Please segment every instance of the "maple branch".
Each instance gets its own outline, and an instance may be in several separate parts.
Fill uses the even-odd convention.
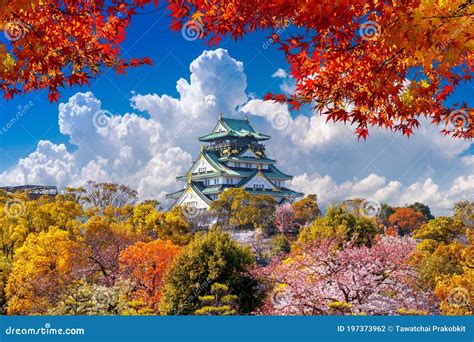
[[[41,37],[39,34],[32,25],[25,22],[19,15],[14,12],[12,12],[12,15],[22,22],[24,25],[32,29],[32,30],[38,38],[42,38]]]
[[[389,58],[384,61],[375,71],[375,73],[379,73],[383,67],[387,64],[397,56],[403,51],[406,49],[403,47],[402,47],[393,55]]]

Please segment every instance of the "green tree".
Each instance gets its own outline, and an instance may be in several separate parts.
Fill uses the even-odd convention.
[[[448,217],[438,217],[428,222],[423,225],[415,232],[414,237],[418,239],[427,240],[431,240],[431,245],[434,241],[434,246],[442,242],[447,243],[454,241],[454,239],[465,232],[465,227],[462,222],[454,218]]]
[[[164,290],[160,304],[160,312],[166,315],[181,315],[190,314],[200,307],[198,297],[209,293],[211,284],[218,282],[229,287],[230,294],[238,296],[237,305],[239,313],[250,313],[258,302],[258,293],[255,280],[243,274],[248,267],[254,265],[254,256],[248,247],[244,247],[232,239],[229,234],[225,233],[218,229],[213,229],[205,234],[198,234],[175,260],[166,277]]]
[[[54,315],[121,315],[127,313],[131,310],[127,298],[127,293],[130,289],[129,285],[125,282],[111,287],[95,284],[91,284],[81,280],[69,286],[63,290],[58,299],[56,305],[49,310],[47,314]]]
[[[353,240],[357,245],[363,245],[370,246],[372,243],[374,238],[378,232],[373,218],[368,218],[361,216],[355,216],[347,211],[344,206],[330,206],[328,209],[325,217],[316,219],[312,224],[306,227],[301,231],[298,237],[298,241],[304,243],[315,240],[326,238],[338,238],[344,241],[349,241]]]
[[[414,210],[423,214],[426,220],[430,220],[434,219],[434,217],[431,213],[429,206],[419,202],[414,202],[414,203],[406,207],[409,208],[414,209]]]
[[[463,273],[463,263],[466,246],[458,241],[466,233],[466,229],[460,220],[450,217],[439,217],[429,221],[423,225],[415,232],[414,237],[421,240],[417,247],[418,252],[414,257],[414,261],[420,272],[422,285],[434,289],[440,279]]]
[[[389,205],[382,202],[380,210],[376,218],[378,223],[379,223],[385,227],[387,227],[390,225],[389,218],[391,215],[395,213],[395,209]]]

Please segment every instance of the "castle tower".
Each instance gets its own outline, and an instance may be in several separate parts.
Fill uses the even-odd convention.
[[[256,132],[250,124],[247,116],[244,120],[238,119],[224,118],[220,113],[218,121],[212,132],[198,139],[203,143],[199,156],[188,171],[177,179],[186,182],[186,188],[170,194],[166,198],[173,200],[175,205],[187,205],[199,208],[208,208],[211,202],[216,199],[224,191],[228,188],[243,188],[251,194],[266,194],[272,196],[278,203],[303,196],[303,194],[289,189],[285,186],[287,181],[291,180],[293,177],[282,172],[276,166],[276,161],[267,157],[265,146],[262,142],[270,139],[270,136]]]

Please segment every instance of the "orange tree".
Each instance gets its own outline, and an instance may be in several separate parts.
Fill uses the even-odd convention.
[[[133,294],[133,299],[145,303],[151,310],[158,311],[157,305],[159,302],[163,288],[163,283],[164,275],[174,259],[179,253],[181,248],[170,241],[157,240],[147,243],[139,242],[122,251],[119,258],[121,270],[125,277],[133,282],[134,289]]]
[[[393,214],[389,216],[389,221],[391,225],[397,229],[399,234],[402,235],[408,234],[418,229],[422,224],[426,222],[425,216],[420,212],[416,211],[411,208],[397,208]]]
[[[173,31],[191,26],[211,44],[217,44],[225,34],[237,39],[253,31],[264,29],[275,31],[271,39],[284,53],[296,82],[296,91],[291,95],[267,94],[266,99],[289,104],[296,109],[308,103],[331,120],[354,124],[359,137],[366,137],[370,126],[378,126],[410,135],[419,125],[419,119],[424,117],[443,127],[443,133],[465,138],[472,137],[473,111],[462,102],[448,106],[445,101],[458,85],[471,79],[474,41],[472,32],[473,4],[470,0],[436,1],[408,0],[350,0],[322,1],[318,0],[274,1],[252,0],[169,0],[164,2],[171,14]],[[0,55],[3,62],[0,66],[0,86],[6,98],[32,90],[48,88],[52,102],[58,99],[60,86],[86,83],[100,72],[101,67],[113,68],[120,74],[128,67],[151,63],[149,58],[125,60],[121,55],[120,46],[131,18],[139,9],[152,2],[158,7],[158,0],[108,1],[68,0],[0,0],[0,29],[4,30],[10,41],[0,45]],[[277,33],[292,24],[297,32],[284,39]]]

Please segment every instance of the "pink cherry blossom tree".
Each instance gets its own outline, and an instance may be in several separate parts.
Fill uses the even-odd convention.
[[[383,236],[375,240],[373,247],[357,246],[347,243],[341,247],[340,240],[327,239],[302,246],[291,252],[287,259],[276,261],[266,267],[253,270],[255,276],[265,281],[269,287],[268,295],[263,307],[256,313],[270,315],[319,315],[352,314],[386,315],[401,314],[424,314],[435,313],[437,305],[433,294],[423,292],[417,286],[418,272],[407,262],[415,250],[416,243],[412,238]]]

